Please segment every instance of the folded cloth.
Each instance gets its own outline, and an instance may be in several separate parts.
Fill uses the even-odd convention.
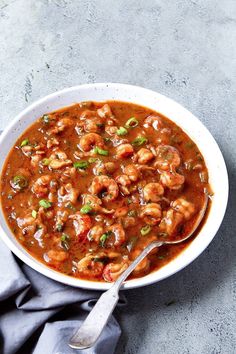
[[[101,293],[96,291],[75,288],[61,284],[46,277],[35,271],[26,265],[21,263],[18,258],[14,256],[0,239],[0,349],[0,353],[5,354],[69,354],[73,353],[90,354],[113,354],[121,332],[120,328],[114,317],[111,317],[96,345],[90,349],[78,351],[72,349],[68,346],[68,342],[73,333],[80,325],[97,300]],[[119,305],[125,305],[126,301],[124,295],[121,293]]]

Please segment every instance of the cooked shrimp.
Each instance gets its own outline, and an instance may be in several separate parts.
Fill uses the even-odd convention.
[[[131,144],[122,144],[116,147],[116,155],[117,159],[120,159],[129,157],[133,154],[134,150]]]
[[[115,218],[119,218],[124,216],[127,215],[127,214],[129,210],[130,209],[126,206],[122,206],[124,207],[118,207],[114,212],[114,213],[113,217]]]
[[[160,201],[161,197],[164,193],[164,189],[162,185],[159,183],[149,183],[145,185],[143,189],[143,196],[145,201],[147,202],[151,201],[152,202],[156,202]]]
[[[185,180],[185,177],[182,175],[175,172],[167,171],[163,171],[160,176],[160,181],[162,184],[170,189],[175,190],[177,190],[181,188]]]
[[[126,260],[121,261],[123,262],[117,263],[110,263],[107,265],[105,267],[103,271],[103,276],[104,280],[108,282],[112,282],[116,280],[128,267],[129,266],[129,262]]]
[[[116,135],[117,130],[117,126],[113,125],[112,126],[106,125],[105,128],[105,132],[111,136]]]
[[[137,218],[130,216],[124,216],[126,217],[122,217],[121,221],[124,229],[126,229],[130,227],[135,226],[137,223]]]
[[[146,148],[141,148],[137,153],[135,157],[135,161],[139,162],[137,163],[140,164],[145,164],[151,161],[154,157],[154,156],[150,150]]]
[[[101,108],[97,109],[97,114],[102,118],[112,118],[114,117],[111,110],[110,106],[108,104],[104,104]]]
[[[69,216],[69,218],[73,220],[73,225],[75,230],[76,236],[81,237],[79,238],[86,236],[87,233],[92,226],[92,221],[89,215],[85,215],[80,213],[81,212],[77,212],[74,214]]]
[[[118,196],[119,192],[119,189],[117,184],[115,180],[107,176],[103,175],[99,176],[96,176],[93,180],[91,184],[89,189],[90,193],[94,194],[98,194],[101,192],[107,191],[103,199],[108,202],[111,201],[115,200]]]
[[[42,160],[42,156],[40,155],[35,155],[37,154],[31,156],[31,165],[35,168],[40,164],[38,163]]]
[[[103,138],[99,135],[95,133],[88,133],[81,137],[79,144],[82,150],[86,152],[90,151],[92,148],[96,146],[100,148],[104,148],[104,142]]]
[[[112,174],[115,170],[116,168],[114,163],[112,162],[107,162],[105,163],[101,161],[98,161],[95,166],[94,165],[93,171],[95,175],[99,175]]]
[[[110,214],[114,213],[115,210],[113,209],[110,210],[105,208],[101,206],[102,202],[101,199],[94,195],[89,194],[85,194],[81,197],[83,197],[83,204],[87,204],[91,206],[93,210],[93,211],[100,212],[106,214]]]
[[[90,241],[96,241],[94,242],[99,243],[100,241],[101,236],[103,235],[105,231],[104,232],[104,227],[100,225],[97,225],[92,227],[87,235],[87,237],[89,240]]]
[[[158,116],[151,115],[147,117],[144,122],[144,126],[145,128],[152,127],[156,130],[158,130],[162,128],[163,127],[163,123],[160,117]]]
[[[54,138],[52,138],[48,140],[47,141],[47,148],[49,149],[54,146],[58,146],[59,144],[58,138],[57,140],[54,136]]]
[[[183,214],[180,213],[172,209],[168,209],[167,211],[163,213],[163,217],[159,225],[160,232],[161,231],[167,233],[168,235],[172,235],[177,229],[177,228],[183,220],[184,218]]]
[[[128,164],[130,165],[126,165],[123,170],[125,175],[127,175],[132,182],[136,182],[138,179],[140,175],[139,171],[136,165],[132,164]]]
[[[149,270],[150,264],[150,260],[146,257],[136,266],[135,270],[132,272],[134,276],[135,275],[141,272],[146,272]],[[133,250],[130,255],[130,259],[133,261],[134,260],[139,256],[142,251],[143,250],[141,250],[135,249],[137,250]]]
[[[50,175],[44,175],[40,177],[33,183],[32,190],[32,192],[39,198],[44,196],[48,194],[51,189],[50,183],[53,179],[54,178]]]
[[[73,122],[70,118],[63,118],[59,120],[54,128],[50,129],[49,134],[56,134],[60,132],[62,132],[67,128],[71,126],[72,126]]]
[[[49,262],[51,263],[55,261],[56,262],[62,262],[66,260],[67,258],[68,260],[69,255],[68,253],[64,251],[50,250],[47,253],[48,258],[49,256]]]
[[[158,224],[161,219],[162,213],[161,207],[159,204],[155,203],[150,203],[142,207],[140,214],[140,217],[144,219],[147,224],[154,225]]]
[[[72,165],[72,161],[68,159],[66,153],[58,148],[57,147],[53,149],[53,153],[50,155],[49,160],[49,166],[52,170],[59,169],[63,167]]]
[[[185,220],[189,220],[191,218],[195,211],[195,207],[193,203],[189,202],[183,198],[179,198],[172,202],[171,203],[171,207],[175,210],[180,213],[184,216]]]
[[[112,233],[114,236],[114,242],[109,240],[111,239],[109,237],[108,239],[108,245],[120,246],[122,244],[126,241],[126,237],[125,232],[122,225],[117,223],[110,226],[108,226],[107,231]]]
[[[115,178],[117,179],[115,179],[119,186],[120,191],[125,195],[129,195],[130,193],[130,192],[127,186],[131,185],[131,181],[127,175],[120,175]]]
[[[157,147],[157,156],[154,165],[157,168],[162,171],[175,171],[178,166],[180,165],[181,161],[179,152],[175,147],[167,145],[161,145]]]
[[[80,260],[77,264],[77,269],[79,273],[81,273],[86,276],[89,276],[94,275],[92,276],[97,277],[101,276],[102,273],[104,268],[104,264],[96,259],[95,260],[95,256],[90,254],[87,254],[85,257]]]
[[[73,187],[71,183],[67,183],[66,185],[61,187],[58,192],[58,197],[59,201],[63,202],[63,203],[67,202],[76,203],[77,200],[79,195],[79,191],[78,189]]]
[[[65,223],[68,219],[69,213],[67,210],[58,210],[56,214],[56,216],[55,227],[57,231],[61,231],[59,230],[62,229]]]

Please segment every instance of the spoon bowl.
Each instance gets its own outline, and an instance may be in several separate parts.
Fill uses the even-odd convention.
[[[208,197],[206,194],[203,206],[199,213],[191,230],[184,238],[176,240],[169,240],[155,241],[146,246],[140,254],[118,278],[111,287],[110,289],[103,293],[81,326],[77,331],[72,337],[69,342],[69,346],[74,349],[84,349],[92,347],[96,342],[101,334],[111,315],[119,299],[119,291],[123,283],[136,267],[154,248],[158,248],[166,244],[170,245],[173,244],[178,244],[183,242],[192,237],[194,233],[200,225],[205,215],[207,209],[208,203]]]

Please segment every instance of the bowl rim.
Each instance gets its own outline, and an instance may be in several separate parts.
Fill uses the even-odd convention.
[[[216,222],[213,228],[212,235],[204,242],[202,244],[189,260],[185,262],[180,266],[173,270],[167,275],[155,278],[146,276],[126,281],[123,285],[121,289],[130,289],[149,285],[162,280],[178,272],[194,261],[208,246],[216,234],[221,224],[224,217],[228,201],[229,185],[227,169],[222,153],[216,141],[209,131],[201,121],[187,109],[172,99],[152,90],[138,86],[118,83],[93,83],[73,86],[55,92],[45,96],[35,101],[18,114],[16,116],[4,130],[0,137],[0,150],[3,142],[6,137],[11,134],[13,127],[17,124],[19,120],[42,104],[45,104],[45,109],[48,101],[60,96],[76,91],[96,88],[101,89],[115,88],[140,91],[144,94],[155,95],[157,99],[175,106],[176,108],[180,109],[187,115],[197,122],[202,131],[207,134],[222,160],[220,161],[223,177],[223,185],[224,189],[223,198],[221,201],[221,208]],[[23,247],[17,240],[17,247],[4,230],[0,222],[0,237],[12,252],[26,264],[40,273],[52,279],[64,284],[80,288],[99,290],[106,290],[110,288],[112,283],[90,281],[72,277],[54,270],[48,267],[29,254],[26,250],[25,253]],[[167,117],[167,118],[175,122],[174,117]],[[149,274],[154,274],[159,271],[155,271]],[[0,212],[3,214],[2,208],[0,208]],[[5,160],[9,152],[6,153]],[[181,125],[176,123],[182,129]],[[12,145],[15,143],[15,138]],[[27,126],[29,127],[32,122]],[[22,134],[25,129],[20,133]]]

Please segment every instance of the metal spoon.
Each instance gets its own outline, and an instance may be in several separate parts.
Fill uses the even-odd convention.
[[[160,247],[165,244],[177,244],[185,241],[191,237],[196,230],[200,224],[205,214],[207,207],[208,201],[208,197],[206,196],[203,208],[202,208],[196,221],[190,233],[184,238],[179,240],[173,241],[155,241],[148,245],[134,261],[130,265],[119,277],[111,287],[110,289],[103,293],[81,326],[72,337],[69,342],[69,346],[74,349],[84,349],[92,347],[96,342],[101,334],[111,315],[119,299],[119,291],[121,286],[126,279],[129,275],[144,258],[155,248]]]

